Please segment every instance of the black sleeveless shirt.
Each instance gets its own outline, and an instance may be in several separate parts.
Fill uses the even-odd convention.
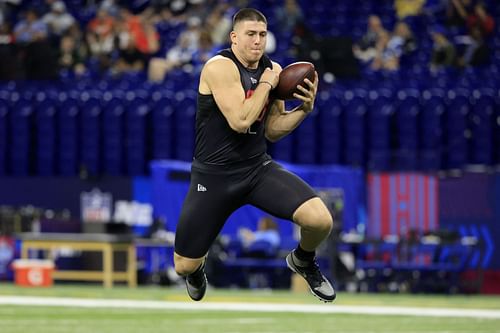
[[[196,122],[195,161],[208,165],[215,165],[226,166],[231,164],[245,161],[266,154],[267,146],[264,133],[264,125],[267,114],[267,103],[258,119],[250,127],[246,133],[239,133],[233,130],[215,102],[213,95],[204,95],[198,92]],[[272,68],[272,64],[269,58],[265,54],[260,60],[257,69],[248,69],[241,64],[230,49],[224,49],[217,54],[226,57],[232,60],[236,65],[239,71],[242,85],[245,92],[246,98],[249,98],[257,87],[259,80],[266,67]]]

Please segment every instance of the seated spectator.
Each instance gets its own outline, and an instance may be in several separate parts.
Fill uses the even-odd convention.
[[[91,57],[97,59],[101,71],[108,69],[111,64],[111,55],[115,48],[114,41],[115,43],[115,21],[105,10],[99,9],[95,18],[90,21],[87,26],[86,39],[89,49]]]
[[[38,18],[37,12],[33,9],[28,9],[25,13],[24,18],[19,21],[14,27],[14,35],[16,43],[25,44],[38,41],[46,40],[48,31],[47,26],[42,20]]]
[[[353,46],[353,52],[356,58],[364,62],[368,62],[374,59],[376,55],[376,50],[377,44],[382,34],[387,33],[383,26],[379,17],[375,15],[370,15],[368,19],[367,31],[359,43]]]
[[[212,41],[211,34],[206,30],[201,32],[199,39],[198,48],[193,54],[192,57],[192,63],[196,70],[200,71],[202,66],[212,57],[216,54],[218,49]]]
[[[278,226],[274,219],[266,216],[261,218],[258,222],[257,230],[253,231],[247,228],[239,228],[238,237],[242,245],[244,255],[251,256],[274,256],[280,245],[281,241],[280,235],[278,231]]]
[[[118,50],[118,57],[112,67],[112,74],[120,74],[126,72],[135,72],[143,70],[145,68],[146,60],[146,55],[144,54],[138,49],[136,39],[138,34],[133,34],[133,31],[129,27],[129,22],[125,16],[121,15],[115,22],[116,47]]]
[[[444,28],[440,26],[436,26],[431,32],[431,36],[433,41],[433,46],[432,57],[431,61],[430,66],[431,71],[436,71],[442,68],[447,67],[454,65],[456,58],[456,51],[454,45],[450,42],[446,36],[446,32]]]
[[[99,10],[103,10],[113,17],[118,17],[119,15],[120,9],[119,5],[116,0],[103,0],[100,4],[99,6]]]
[[[83,53],[81,49],[77,47],[77,43],[71,35],[65,35],[61,38],[60,43],[59,54],[58,58],[59,68],[69,70],[74,73],[78,76],[82,75],[86,72],[85,59],[86,54]]]
[[[383,34],[377,47],[377,54],[372,64],[372,69],[377,70],[382,70],[395,71],[399,70],[401,57],[408,54],[416,49],[416,44],[409,26],[403,22],[397,23],[392,37],[387,34]]]
[[[219,3],[215,8],[208,16],[205,23],[206,25],[206,30],[210,32],[213,43],[214,44],[221,47],[229,44],[229,34],[232,28],[232,20],[229,3]]]
[[[185,34],[180,34],[177,44],[168,51],[165,58],[161,58],[155,57],[150,60],[148,71],[148,79],[153,82],[162,82],[167,74],[174,69],[190,63],[195,52],[197,49],[192,47],[189,35]]]
[[[135,41],[132,37],[128,42],[125,48],[121,48],[119,51],[119,55],[117,60],[113,67],[113,74],[119,74],[127,72],[137,72],[141,71],[145,68],[146,60],[144,55],[136,48]]]
[[[35,80],[42,79],[54,79],[57,75],[57,55],[56,51],[50,44],[47,39],[48,31],[47,26],[38,16],[34,9],[28,9],[25,13],[25,18],[18,22],[15,26],[14,31],[14,35],[18,50],[18,58],[22,65],[22,76],[27,79],[31,79]]]
[[[3,59],[0,62],[0,80],[11,80],[16,79],[18,74],[17,72],[19,64],[18,65],[17,61],[14,37],[9,23],[4,21],[3,23],[0,23],[0,59]]]
[[[295,28],[299,22],[303,21],[303,15],[302,10],[296,0],[285,0],[284,6],[276,6],[275,16],[278,22],[278,26],[282,32],[292,32]]]
[[[130,36],[130,38],[134,39],[137,50],[147,57],[157,52],[159,48],[159,35],[154,26],[146,16],[133,15],[127,8],[121,8],[119,19],[124,22],[124,27],[123,27]]]
[[[480,28],[476,26],[477,27],[472,28],[471,33],[467,41],[466,47],[463,55],[459,57],[458,62],[458,67],[477,66],[486,65],[489,61],[490,51],[487,44],[485,42]]]
[[[478,27],[483,37],[487,37],[491,35],[494,30],[495,22],[493,18],[486,10],[484,3],[478,2],[474,7],[474,11],[467,16],[467,26],[470,32],[474,27]]]
[[[51,11],[43,16],[42,19],[47,25],[49,29],[49,33],[58,41],[61,36],[68,31],[71,26],[76,22],[75,18],[69,13],[66,10],[66,4],[62,1],[54,1],[51,6]]]

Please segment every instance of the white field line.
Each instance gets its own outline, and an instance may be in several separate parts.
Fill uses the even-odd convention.
[[[121,308],[144,309],[175,310],[207,311],[250,312],[281,312],[304,313],[329,313],[381,315],[421,316],[438,317],[459,317],[500,319],[500,310],[478,309],[433,308],[377,306],[348,306],[332,304],[290,304],[268,303],[247,303],[225,302],[182,302],[160,301],[128,300],[118,299],[114,300],[106,299],[92,299],[45,297],[15,296],[0,296],[0,305],[48,306],[96,308]]]

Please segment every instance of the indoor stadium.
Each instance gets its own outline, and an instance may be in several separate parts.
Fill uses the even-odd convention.
[[[160,332],[255,333],[500,333],[500,1],[491,0],[0,0],[0,333]]]

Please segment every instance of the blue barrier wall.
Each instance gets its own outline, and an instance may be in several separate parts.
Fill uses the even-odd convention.
[[[95,179],[82,179],[75,177],[0,177],[0,205],[8,205],[16,207],[26,205],[32,205],[43,208],[57,210],[61,210],[68,209],[74,217],[80,217],[80,196],[81,192],[88,192],[97,187],[100,191],[112,193],[113,201],[120,200],[124,200],[128,201],[132,200],[132,178],[128,177],[102,177]]]
[[[483,249],[479,264],[484,268],[493,269],[500,269],[500,174],[474,173],[464,173],[461,177],[455,178],[447,178],[439,180],[439,196],[440,208],[439,215],[441,227],[457,231],[463,236],[472,236],[476,237],[481,241]]]

